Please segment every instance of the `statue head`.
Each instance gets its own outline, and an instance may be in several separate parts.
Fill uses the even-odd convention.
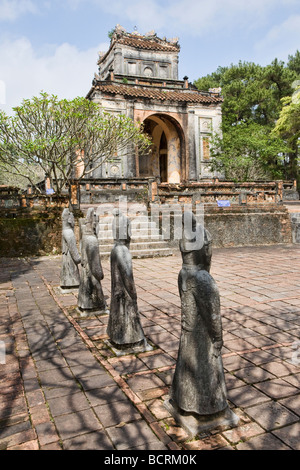
[[[191,262],[191,259],[193,264],[201,267],[209,272],[211,263],[212,249],[211,247],[212,241],[210,233],[205,229],[203,225],[197,222],[195,215],[191,212],[185,211],[182,218],[182,238],[180,242],[180,249],[183,257],[185,260],[188,256]]]
[[[75,225],[75,221],[73,212],[70,211],[69,208],[65,208],[63,211],[62,215],[63,227],[67,228],[68,227],[73,229]]]
[[[190,211],[184,211],[182,218],[182,238],[180,244],[181,251],[194,251],[199,250],[203,247],[204,241],[204,227],[200,224],[198,224],[195,215]]]
[[[85,225],[85,233],[90,234],[97,235],[98,230],[98,226],[99,218],[96,214],[94,208],[89,208],[87,212],[84,225]]]

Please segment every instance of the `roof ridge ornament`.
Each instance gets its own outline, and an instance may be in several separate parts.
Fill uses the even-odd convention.
[[[170,38],[166,41],[168,42],[175,45],[178,45],[179,39],[179,37],[173,37],[175,38]]]
[[[145,37],[157,37],[157,35],[155,31],[156,30],[152,30],[145,34]]]

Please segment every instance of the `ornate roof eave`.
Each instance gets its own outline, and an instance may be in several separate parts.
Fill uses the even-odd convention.
[[[216,93],[202,92],[197,90],[171,89],[163,88],[165,89],[157,88],[152,86],[132,85],[123,85],[105,81],[99,81],[95,80],[91,89],[86,97],[87,99],[91,99],[92,94],[97,91],[106,95],[117,96],[122,96],[126,99],[130,99],[153,100],[163,102],[173,102],[185,104],[200,105],[212,105],[216,106],[223,103],[223,99],[221,95]]]

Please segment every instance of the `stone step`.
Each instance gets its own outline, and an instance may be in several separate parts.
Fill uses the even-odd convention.
[[[128,216],[131,220],[131,227],[132,237],[130,247],[130,252],[133,258],[140,258],[166,256],[172,256],[172,251],[160,232],[155,221],[151,219],[148,215],[140,215],[136,217],[133,215],[132,217]],[[105,258],[109,257],[114,244],[112,226],[114,218],[113,214],[108,214],[102,215],[98,209],[99,221],[99,232],[98,230],[99,248],[101,257]],[[86,206],[84,210],[88,210]]]
[[[145,250],[140,249],[138,250],[130,250],[131,255],[133,259],[144,258],[161,257],[172,256],[173,254],[172,250],[168,248],[158,248],[154,250],[145,249]],[[109,257],[111,252],[112,251],[105,251],[101,252],[100,250],[100,257],[104,259]]]
[[[288,203],[286,202],[284,202],[284,205],[287,209],[290,214],[300,213],[300,205],[299,201],[296,201],[292,202],[292,201]]]
[[[131,241],[130,246],[130,251],[140,250],[154,250],[158,248],[168,248],[168,247],[165,242],[166,241],[152,241],[152,242],[148,240],[149,241],[137,241],[135,242]],[[106,244],[99,243],[100,252],[103,250],[110,250],[112,249],[114,245],[113,241],[110,243],[104,243]]]
[[[165,241],[160,235],[150,236],[143,235],[143,236],[136,237],[132,237],[131,239],[131,243],[145,243],[160,242],[165,243]],[[112,244],[114,241],[112,236],[102,236],[102,238],[99,234],[98,238],[99,240],[99,244],[102,245]]]
[[[153,229],[157,228],[157,225],[154,223],[156,222],[147,222],[143,223],[140,223],[136,224],[132,223],[131,225],[131,229],[132,231],[137,230],[146,230]],[[99,223],[99,229],[104,231],[111,230],[112,230],[112,224],[110,223]]]
[[[132,231],[132,239],[139,239],[143,238],[148,239],[163,239],[162,234],[161,236],[159,232],[157,229],[149,231],[144,230],[138,231]],[[98,233],[98,237],[100,241],[102,240],[113,239],[113,233],[110,229],[110,231],[106,230],[108,231],[99,231]]]

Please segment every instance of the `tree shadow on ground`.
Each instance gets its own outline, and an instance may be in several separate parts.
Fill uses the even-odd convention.
[[[19,358],[20,364],[16,363],[16,375],[9,377],[9,372],[0,375],[4,380],[9,380],[11,393],[7,393],[7,399],[0,408],[0,440],[5,448],[12,433],[28,429],[31,425],[28,419],[26,405],[23,400],[22,412],[24,419],[17,428],[12,425],[16,420],[16,410],[20,396],[38,391],[42,391],[52,419],[59,435],[66,448],[99,449],[130,448],[141,444],[145,449],[150,445],[160,445],[158,439],[142,419],[141,415],[118,386],[110,375],[95,358],[47,290],[40,277],[33,268],[39,267],[39,260],[28,263],[24,260],[1,261],[5,267],[1,277],[2,282],[13,282],[13,305],[18,307],[10,320],[9,328],[12,335],[17,321],[21,323],[25,331],[29,350],[23,350]],[[14,359],[18,361],[15,351],[16,345],[12,340],[11,349]],[[53,284],[57,279],[57,275],[52,272]]]

